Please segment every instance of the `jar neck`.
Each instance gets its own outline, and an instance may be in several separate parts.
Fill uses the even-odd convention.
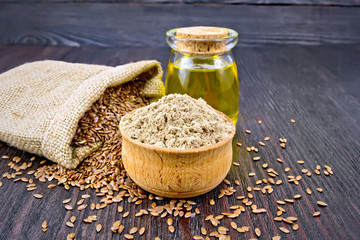
[[[231,64],[234,63],[234,58],[231,50],[221,53],[223,54],[209,55],[187,54],[182,53],[172,48],[172,52],[170,58],[170,62],[177,66],[181,68],[188,69],[218,69],[226,67]]]

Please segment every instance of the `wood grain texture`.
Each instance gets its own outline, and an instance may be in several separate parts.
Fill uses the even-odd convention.
[[[103,2],[112,3],[138,3],[136,4],[160,3],[164,4],[171,3],[181,3],[190,4],[194,3],[213,4],[241,4],[264,5],[318,5],[324,5],[347,6],[356,6],[360,5],[360,0],[345,0],[341,1],[335,0],[222,0],[224,1],[218,0],[164,0],[135,0],[137,1],[129,0],[107,0],[103,1],[97,0],[39,0],[26,0],[28,1],[20,0],[4,0],[1,2],[12,3],[71,3],[78,2],[85,3],[105,3]]]
[[[237,191],[235,195],[217,200],[220,189],[228,187],[224,183],[209,193],[192,199],[201,211],[201,215],[190,219],[174,218],[175,233],[170,233],[167,228],[166,219],[148,216],[138,218],[133,216],[140,208],[148,208],[151,202],[145,201],[139,206],[122,202],[95,212],[99,220],[94,224],[86,224],[79,221],[94,212],[89,209],[79,212],[75,210],[71,213],[65,211],[61,200],[72,197],[72,205],[86,192],[92,196],[85,203],[100,201],[91,190],[81,191],[73,187],[68,191],[59,186],[53,189],[46,189],[47,183],[38,183],[38,188],[35,192],[44,194],[43,200],[36,199],[26,189],[26,183],[14,182],[2,178],[3,185],[0,189],[0,214],[2,218],[0,226],[0,239],[65,239],[68,233],[75,232],[77,239],[124,239],[120,236],[111,233],[110,228],[113,222],[121,219],[127,233],[132,226],[145,226],[147,230],[143,239],[153,239],[156,235],[164,239],[190,239],[194,235],[199,234],[202,225],[209,231],[215,230],[208,221],[204,221],[205,216],[230,211],[229,206],[241,204],[235,196],[247,194],[246,186],[254,187],[257,179],[268,178],[266,171],[260,165],[266,163],[280,174],[278,178],[285,182],[279,186],[274,186],[274,192],[270,195],[264,195],[259,192],[253,192],[254,196],[253,202],[258,206],[268,209],[267,213],[259,215],[250,213],[249,208],[234,220],[239,226],[250,226],[250,231],[243,234],[230,230],[231,239],[248,239],[254,236],[254,228],[259,227],[262,232],[261,239],[269,239],[276,234],[280,234],[283,239],[357,239],[360,234],[360,188],[358,179],[360,166],[360,145],[358,137],[360,133],[360,89],[359,82],[360,70],[355,63],[360,61],[360,44],[317,46],[285,46],[239,47],[234,50],[238,65],[240,84],[240,114],[233,146],[234,161],[241,166],[233,166],[227,178]],[[169,48],[115,48],[16,46],[0,45],[0,73],[25,62],[46,59],[113,65],[145,59],[158,59],[165,67],[169,56]],[[302,198],[294,203],[284,205],[286,212],[284,216],[297,216],[300,229],[286,234],[282,233],[278,228],[287,224],[273,222],[277,205],[274,200],[290,198],[295,194],[301,194]],[[301,173],[302,168],[314,169],[317,164],[331,166],[334,172],[333,176],[315,176],[308,177]],[[236,146],[234,142],[241,142],[245,146],[257,145],[266,135],[271,138],[264,147],[259,146],[260,161],[256,162],[250,159],[256,154],[246,152],[244,148]],[[28,159],[33,155],[17,150],[0,141],[0,155],[19,156]],[[286,179],[289,174],[303,176],[299,186],[287,183]],[[8,170],[8,160],[0,159],[0,177]],[[125,220],[116,210],[118,204],[131,213]],[[79,218],[72,230],[64,224],[73,215]],[[282,149],[279,145],[278,137],[286,137],[288,141],[286,149]],[[41,232],[41,222],[48,220],[49,225],[47,233]],[[329,206],[321,209],[315,204],[319,200],[325,201]],[[224,218],[220,224],[230,228],[230,219]],[[94,232],[97,223],[103,224],[103,230],[99,233]],[[316,210],[321,212],[320,217],[314,218],[311,214]],[[214,207],[209,205],[210,198],[216,200]],[[283,170],[286,166],[292,169],[287,175]],[[305,160],[305,165],[296,164],[296,160]],[[317,193],[316,186],[324,189],[324,193]],[[313,193],[308,196],[305,191],[309,187]],[[277,157],[283,158],[284,163],[276,162]],[[249,177],[248,172],[255,172],[256,176]],[[251,134],[244,133],[244,129],[251,129]],[[240,186],[234,185],[234,180],[239,180]],[[291,123],[289,118],[294,118],[297,123]],[[37,160],[32,168],[40,165]],[[164,204],[168,200],[156,202]],[[262,124],[256,123],[261,118]]]
[[[201,25],[219,26],[231,28],[239,32],[239,45],[285,44],[303,44],[307,45],[343,43],[355,43],[360,42],[360,29],[357,25],[360,21],[360,8],[289,6],[258,6],[234,5],[171,4],[89,4],[85,3],[73,4],[60,3],[56,4],[0,4],[0,42],[11,44],[78,46],[127,47],[166,47],[165,32],[175,27]]]

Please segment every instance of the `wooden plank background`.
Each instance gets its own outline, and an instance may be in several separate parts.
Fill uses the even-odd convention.
[[[360,0],[222,0],[224,1],[218,0],[134,0],[106,0],[102,1],[98,0],[4,0],[1,2],[10,3],[70,3],[74,3],[78,2],[85,3],[83,2],[90,3],[150,3],[181,3],[185,4],[198,3],[202,3],[209,4],[207,3],[226,4],[241,4],[264,5],[310,5],[345,6],[355,6],[360,5]]]
[[[204,221],[205,216],[229,211],[229,206],[240,204],[236,197],[247,193],[246,186],[255,186],[255,180],[268,177],[261,164],[266,163],[277,171],[284,182],[281,186],[274,187],[274,192],[268,196],[254,191],[254,203],[269,210],[266,214],[256,215],[250,213],[249,207],[234,221],[240,226],[250,226],[250,231],[242,235],[231,229],[229,219],[222,220],[222,224],[230,229],[229,233],[232,239],[248,239],[254,236],[254,228],[259,227],[263,233],[260,239],[269,239],[278,233],[284,239],[357,239],[360,235],[360,187],[358,178],[360,166],[359,120],[360,116],[360,92],[359,83],[360,69],[356,63],[360,62],[360,44],[339,44],[335,45],[311,46],[290,45],[240,46],[234,52],[237,60],[240,80],[240,116],[233,147],[234,159],[241,166],[231,168],[228,178],[237,191],[235,196],[221,198],[214,207],[209,204],[210,199],[217,199],[220,189],[228,187],[224,183],[209,193],[193,199],[201,211],[201,215],[189,219],[181,218],[174,218],[175,233],[169,233],[165,218],[146,216],[138,219],[133,214],[141,208],[148,208],[152,201],[145,201],[139,206],[122,202],[98,211],[89,210],[66,212],[61,200],[71,197],[73,206],[85,191],[92,196],[85,203],[98,202],[99,198],[95,197],[93,190],[81,191],[75,187],[67,191],[61,186],[47,190],[48,183],[38,183],[36,192],[45,194],[43,200],[36,199],[26,190],[25,183],[2,179],[3,185],[0,189],[0,214],[2,218],[0,226],[0,239],[64,239],[68,233],[75,232],[77,239],[123,239],[123,235],[112,234],[110,228],[114,221],[120,219],[125,226],[125,233],[133,226],[145,226],[147,230],[143,239],[153,239],[156,235],[164,239],[191,239],[192,235],[200,234],[200,227],[205,227],[209,232],[215,230],[208,221]],[[149,48],[113,48],[34,46],[14,46],[0,45],[0,73],[25,62],[48,59],[109,65],[113,66],[132,61],[147,59],[158,59],[166,67],[169,54],[169,47]],[[276,214],[276,200],[288,198],[298,193],[303,197],[295,203],[283,206],[287,211],[285,216],[292,215],[298,217],[299,230],[286,235],[277,228],[288,224],[274,222],[273,218]],[[266,136],[272,137],[265,147],[259,146],[260,162],[252,161],[253,154],[245,151],[243,147],[236,146],[235,142],[240,142],[247,146],[254,145]],[[307,177],[300,172],[302,168],[314,169],[317,164],[331,166],[334,172],[333,176],[317,176]],[[0,141],[0,155],[21,156],[26,162],[32,155],[8,146]],[[304,176],[299,186],[287,183],[286,179],[288,174]],[[91,214],[96,214],[99,220],[94,224],[85,224],[80,221]],[[0,176],[9,171],[7,165],[9,160],[0,158]],[[125,219],[115,210],[119,204],[132,213]],[[71,215],[76,215],[78,219],[73,229],[64,225]],[[281,149],[277,137],[286,137],[288,141],[286,149]],[[324,200],[330,206],[321,209],[315,204],[317,200]],[[41,224],[45,219],[49,222],[48,232],[42,233]],[[95,233],[95,226],[98,222],[104,226],[101,233]],[[311,214],[316,210],[321,212],[320,217],[314,218]],[[291,167],[291,172],[287,174],[283,171],[285,167]],[[323,187],[324,193],[317,193],[316,187]],[[301,159],[305,161],[305,165],[300,165],[295,162]],[[283,164],[276,162],[276,156],[284,160]],[[256,177],[249,177],[248,172],[256,172]],[[308,196],[305,191],[309,187],[313,193]],[[245,128],[253,131],[250,135],[244,133]],[[234,185],[234,180],[240,180],[240,186]],[[39,161],[35,161],[33,168],[39,167]],[[290,118],[296,119],[296,124],[290,123]],[[161,205],[169,201],[155,201]],[[262,124],[256,123],[259,119],[263,120]]]
[[[232,28],[239,32],[239,45],[284,44],[301,44],[308,45],[346,43],[355,43],[360,42],[360,8],[355,7],[281,6],[229,5],[207,4],[144,4],[78,3],[34,4],[20,3],[12,4],[0,4],[0,42],[10,44],[52,45],[67,46],[134,47],[165,47],[165,32],[172,28],[184,26],[203,25],[222,26]]]

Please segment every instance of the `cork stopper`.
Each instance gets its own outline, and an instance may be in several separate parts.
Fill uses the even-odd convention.
[[[212,54],[218,54],[227,51],[227,47],[226,45],[229,34],[229,30],[225,28],[215,27],[198,26],[194,27],[190,27],[180,28],[176,29],[176,35],[177,39],[176,44],[176,49],[181,52],[185,53],[205,55]]]

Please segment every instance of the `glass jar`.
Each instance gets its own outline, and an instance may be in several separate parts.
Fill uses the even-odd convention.
[[[180,28],[169,30],[166,34],[166,41],[172,49],[167,70],[165,84],[166,94],[176,93],[187,94],[194,98],[202,98],[210,105],[230,117],[236,125],[238,117],[239,85],[237,68],[235,60],[231,49],[236,45],[238,38],[237,32],[231,29],[214,27],[189,27],[187,28]]]

